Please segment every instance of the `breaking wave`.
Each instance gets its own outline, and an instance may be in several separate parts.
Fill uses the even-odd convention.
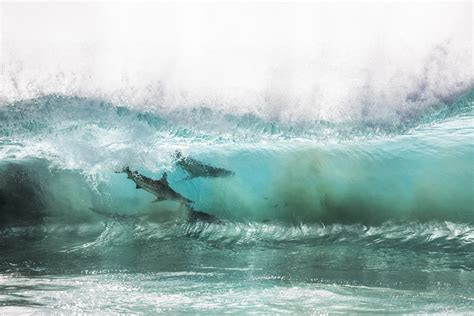
[[[354,121],[338,123],[322,122],[303,122],[291,125],[264,120],[252,115],[237,116],[214,112],[208,108],[199,107],[192,110],[162,114],[135,111],[98,100],[54,95],[2,105],[1,109],[0,184],[1,222],[5,225],[42,224],[45,220],[69,223],[93,222],[98,220],[91,208],[100,209],[119,214],[142,214],[153,219],[159,213],[174,212],[179,208],[172,203],[150,203],[153,196],[142,190],[135,190],[134,184],[123,175],[113,173],[127,165],[157,180],[165,170],[169,173],[171,186],[194,202],[194,208],[227,220],[244,222],[321,223],[345,223],[378,224],[388,221],[447,221],[471,224],[474,219],[473,204],[473,123],[472,110],[473,90],[450,103],[433,105],[415,116],[390,124],[379,124]],[[175,165],[175,150],[206,163],[231,170],[236,174],[232,177],[210,179],[204,178],[186,179],[186,173]]]

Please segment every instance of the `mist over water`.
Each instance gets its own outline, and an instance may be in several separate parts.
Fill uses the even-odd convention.
[[[2,5],[2,97],[8,101],[29,98],[54,93],[106,99],[112,102],[152,111],[166,111],[204,106],[227,113],[238,114],[250,113],[266,119],[287,122],[306,120],[396,120],[421,107],[448,99],[472,87],[472,17],[469,3],[332,4],[328,3],[272,4],[216,4],[90,3],[16,4],[7,2]]]
[[[261,3],[183,4],[161,3],[1,3],[0,174],[0,313],[87,312],[91,313],[220,312],[312,313],[316,312],[387,313],[473,313],[474,296],[474,140],[472,42],[472,3]],[[158,181],[166,171],[170,187],[192,201],[191,209],[211,215],[203,220],[189,215],[190,209],[172,201],[152,203],[157,198],[117,172],[126,166]],[[201,163],[231,171],[231,177],[193,177],[177,162],[176,151]]]

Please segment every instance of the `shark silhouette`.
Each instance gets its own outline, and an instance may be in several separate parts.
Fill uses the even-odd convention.
[[[156,200],[152,202],[158,202],[167,200],[176,201],[186,205],[194,202],[186,198],[177,192],[172,189],[169,184],[167,178],[167,173],[165,172],[160,180],[155,180],[140,174],[136,171],[131,171],[128,166],[123,168],[121,172],[117,173],[126,173],[128,178],[132,180],[136,185],[136,189],[142,189],[156,196]]]
[[[184,170],[189,175],[186,179],[192,179],[198,177],[204,177],[213,178],[222,177],[226,177],[234,175],[234,172],[223,168],[214,167],[203,163],[197,160],[190,157],[184,157],[180,151],[176,151],[175,157],[177,158],[176,164]]]

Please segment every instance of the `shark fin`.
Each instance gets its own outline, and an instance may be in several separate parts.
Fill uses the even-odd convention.
[[[136,189],[141,189],[142,187],[137,184],[136,187]]]
[[[158,181],[164,182],[162,183],[168,184],[167,175],[167,174],[168,173],[164,172],[161,179]]]
[[[158,197],[153,201],[151,202],[154,203],[166,200],[166,198],[162,197]]]

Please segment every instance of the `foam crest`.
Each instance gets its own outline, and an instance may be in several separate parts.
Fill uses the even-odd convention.
[[[31,98],[53,93],[98,98],[144,110],[168,111],[205,105],[213,110],[238,115],[249,113],[265,119],[290,123],[305,120],[342,120],[365,119],[371,121],[396,120],[430,104],[447,100],[472,87],[472,39],[469,32],[472,22],[469,3],[332,4],[328,3],[271,4],[189,4],[141,3],[103,4],[85,3],[48,4],[4,3],[2,7],[2,86],[0,98],[7,101]]]

